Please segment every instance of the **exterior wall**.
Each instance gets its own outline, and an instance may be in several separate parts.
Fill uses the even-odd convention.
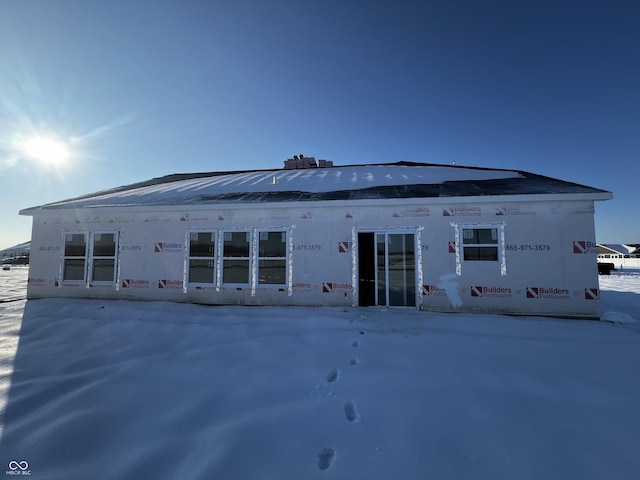
[[[64,297],[160,300],[214,304],[281,305],[358,305],[357,232],[399,230],[416,234],[418,264],[416,269],[417,295],[416,304],[426,310],[555,315],[597,318],[600,314],[593,209],[591,201],[553,203],[545,202],[464,204],[429,203],[428,199],[401,205],[351,205],[338,203],[318,208],[311,203],[293,207],[261,205],[204,209],[201,205],[190,210],[162,209],[151,212],[124,208],[77,213],[63,210],[44,210],[34,216],[28,298]],[[249,286],[230,286],[222,284],[218,272],[216,283],[207,285],[186,284],[187,245],[190,232],[207,231],[224,232],[247,228],[256,242],[259,229],[286,230],[288,237],[288,275],[285,285],[258,285],[254,274]],[[61,281],[64,233],[119,231],[117,281],[110,284],[66,283]],[[461,231],[464,226],[495,226],[500,231],[499,262],[479,262],[463,261]]]
[[[597,262],[609,263],[613,263],[616,269],[624,270],[625,269],[640,269],[640,257],[633,255],[626,255],[627,259],[623,254],[608,253],[606,254],[597,254]]]

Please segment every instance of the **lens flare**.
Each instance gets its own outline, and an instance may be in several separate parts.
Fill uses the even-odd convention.
[[[54,166],[61,166],[65,164],[69,158],[69,150],[65,143],[51,137],[34,137],[24,141],[22,148],[24,155],[28,158],[43,164]]]

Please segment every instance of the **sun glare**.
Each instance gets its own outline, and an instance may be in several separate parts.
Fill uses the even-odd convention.
[[[66,145],[62,142],[56,139],[47,137],[34,137],[24,142],[23,149],[24,154],[29,158],[43,164],[54,166],[62,166],[69,159],[69,151]]]

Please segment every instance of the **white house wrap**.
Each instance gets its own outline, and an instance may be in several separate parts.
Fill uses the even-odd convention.
[[[20,211],[33,217],[28,298],[69,297],[181,301],[211,304],[371,306],[375,305],[408,306],[440,311],[467,311],[599,318],[599,296],[594,225],[594,201],[613,198],[610,192],[520,171],[409,163],[367,165],[315,167],[315,160],[305,156],[305,169],[289,161],[287,169],[174,175]]]

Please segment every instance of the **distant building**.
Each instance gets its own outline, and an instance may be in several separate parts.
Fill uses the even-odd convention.
[[[30,248],[30,242],[26,242],[21,244],[20,244],[0,251],[0,263],[5,264],[29,264]]]
[[[597,244],[597,258],[598,262],[609,263],[613,263],[616,268],[640,268],[640,249],[638,244],[629,245],[627,244]]]
[[[428,310],[556,315],[596,318],[600,315],[594,220],[594,201],[612,199],[611,192],[521,171],[403,162],[390,164],[334,166],[330,162],[302,156],[287,160],[283,169],[172,175],[20,211],[33,217],[32,255],[28,289],[28,298],[57,297],[165,300],[211,304],[364,306],[405,306]]]

